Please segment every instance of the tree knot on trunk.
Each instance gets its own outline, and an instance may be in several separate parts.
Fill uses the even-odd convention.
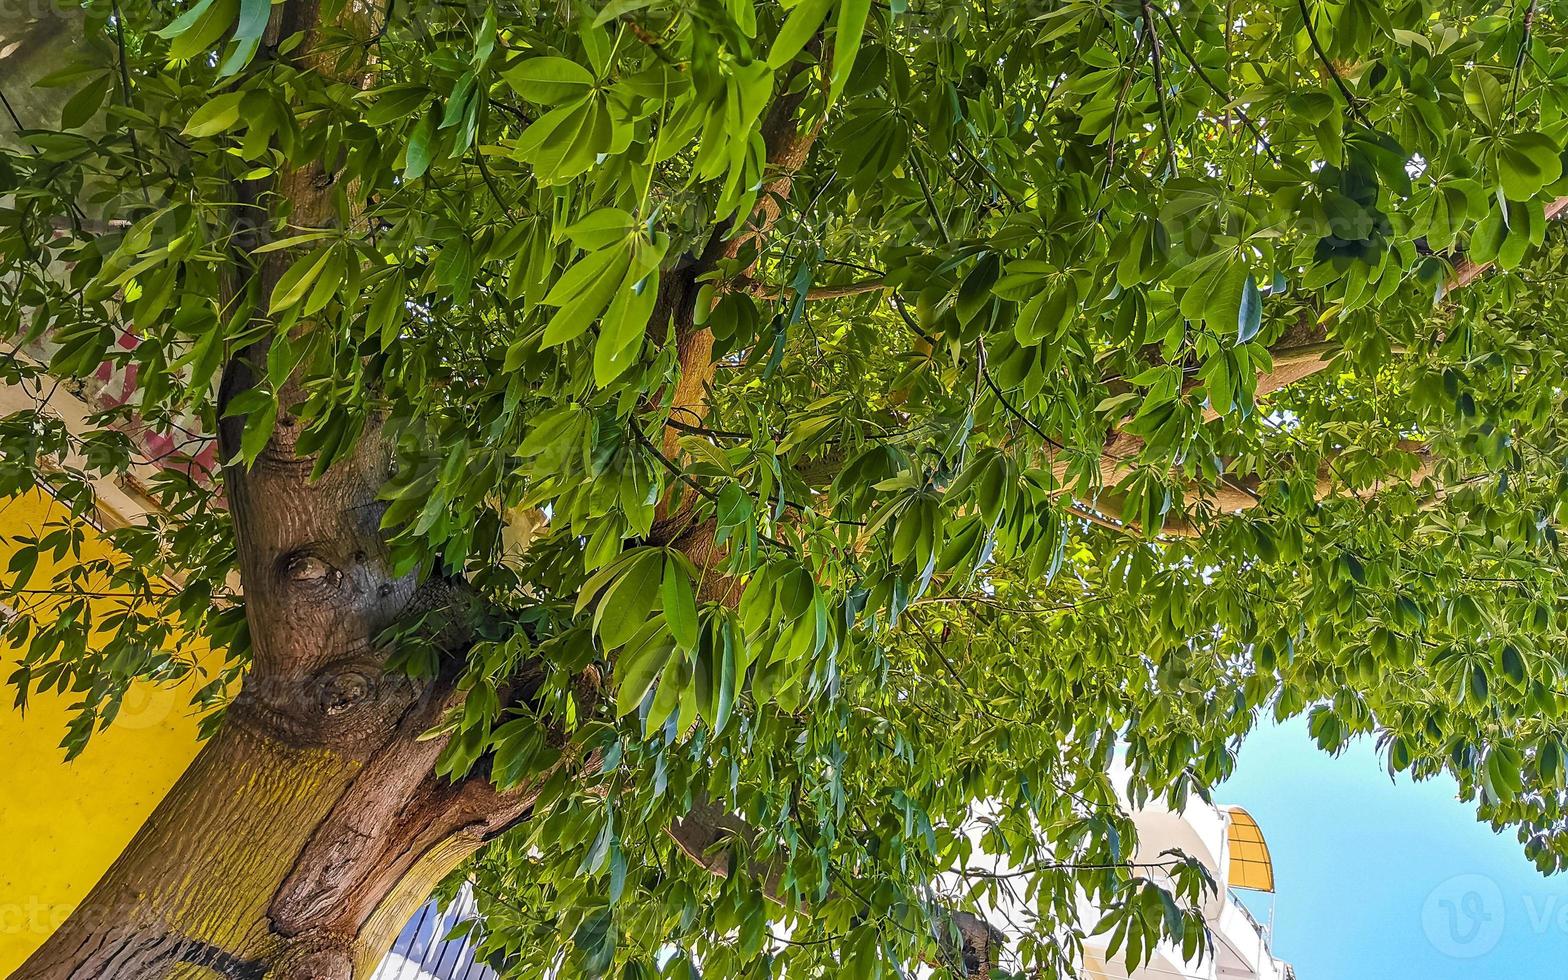
[[[338,568],[314,552],[303,549],[284,556],[281,563],[284,581],[295,591],[305,596],[323,596],[337,590],[343,581],[343,572]]]
[[[378,678],[368,671],[350,667],[331,672],[320,682],[317,701],[322,713],[329,717],[338,716],[374,699]]]
[[[440,696],[430,684],[403,675],[386,672],[382,664],[362,654],[346,656],[314,669],[265,674],[253,673],[228,709],[228,720],[262,736],[299,748],[316,746],[329,747],[344,758],[365,758],[385,742],[408,712]]]

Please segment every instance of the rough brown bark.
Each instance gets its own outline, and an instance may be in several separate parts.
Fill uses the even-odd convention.
[[[481,773],[454,783],[433,772],[443,739],[421,739],[457,702],[455,656],[445,675],[423,682],[388,674],[377,636],[402,614],[453,602],[459,585],[392,574],[375,493],[385,479],[391,453],[373,422],[352,456],[311,482],[311,462],[293,451],[298,427],[285,406],[273,437],[252,467],[226,469],[225,483],[234,520],[253,651],[253,665],[221,728],[79,909],[18,972],[19,980],[175,977],[194,964],[229,977],[342,978],[365,975],[441,877],[528,810],[537,782],[500,794]],[[225,386],[245,385],[244,360],[232,365]],[[237,422],[222,433],[230,455],[240,434]]]
[[[441,877],[526,811],[533,798],[530,786],[499,794],[479,775],[455,783],[434,775],[442,739],[420,740],[458,700],[452,674],[419,682],[389,674],[376,636],[405,611],[450,601],[453,585],[393,576],[380,530],[376,491],[386,476],[389,452],[373,424],[354,455],[312,483],[309,462],[292,452],[296,427],[286,411],[271,442],[251,469],[231,467],[224,475],[236,528],[254,661],[223,726],[75,914],[20,970],[18,980],[49,980],[180,976],[192,964],[229,977],[342,978],[366,974]]]
[[[1262,399],[1326,370],[1343,349],[1331,336],[1332,317],[1315,317],[1305,313],[1271,347],[1272,370],[1257,376],[1253,397]],[[1096,499],[1095,513],[1074,509],[1082,517],[1103,522],[1101,515],[1111,519],[1113,528],[1122,520],[1122,501],[1113,489],[1134,470],[1145,440],[1122,430],[1119,425],[1110,430],[1098,456],[1098,486],[1106,488]],[[1229,480],[1216,489],[1203,491],[1198,497],[1205,506],[1220,513],[1248,510],[1259,503],[1254,479]],[[1462,257],[1454,264],[1444,290],[1448,294],[1470,285],[1493,268],[1494,262],[1479,263]],[[1399,447],[1422,458],[1409,480],[1417,482],[1430,474],[1432,462],[1422,445],[1402,440]],[[1327,461],[1320,465],[1315,491],[1319,500],[1335,491],[1333,466]],[[1163,528],[1164,533],[1180,536],[1195,535],[1201,528],[1184,518],[1171,517]],[[1546,220],[1556,220],[1568,215],[1568,196],[1550,202],[1545,209]],[[1061,482],[1071,468],[1072,459],[1060,452],[1051,461],[1053,475]],[[1206,422],[1219,416],[1212,408],[1203,409]],[[1110,385],[1115,394],[1129,389],[1122,382]],[[1196,388],[1200,382],[1189,378],[1184,391]]]
[[[193,965],[225,978],[327,979],[365,976],[442,876],[523,812],[533,798],[527,789],[499,795],[474,780],[453,784],[434,776],[429,767],[440,743],[415,741],[438,705],[433,698],[412,704],[390,736],[370,750],[322,744],[295,731],[285,735],[258,715],[236,714],[214,737],[77,911],[18,971],[17,980],[184,977]]]

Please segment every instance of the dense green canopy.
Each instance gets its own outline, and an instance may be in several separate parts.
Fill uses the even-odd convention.
[[[566,955],[575,971],[647,976],[698,961],[711,976],[872,976],[944,958],[931,924],[1014,881],[940,878],[967,865],[977,803],[994,809],[984,847],[1024,867],[1036,919],[999,959],[1009,972],[1070,972],[1076,889],[1098,895],[1134,957],[1162,934],[1201,944],[1198,869],[1182,864],[1174,899],[1137,866],[1106,770],[1124,751],[1135,799],[1200,793],[1230,772],[1239,740],[1262,718],[1304,714],[1324,750],[1373,736],[1394,774],[1453,773],[1483,819],[1511,828],[1544,871],[1568,861],[1563,821],[1568,670],[1561,524],[1568,501],[1566,240],[1553,221],[1567,187],[1568,42],[1554,7],[1469,0],[1102,1],[616,0],[606,4],[408,0],[338,11],[309,36],[267,31],[268,0],[90,0],[77,60],[45,81],[75,94],[0,158],[4,326],[52,362],[5,361],[6,380],[40,392],[110,363],[137,367],[139,399],[78,433],[29,412],[0,420],[0,490],[47,481],[82,514],[92,507],[87,479],[146,462],[125,424],[216,433],[220,413],[245,420],[239,466],[255,460],[282,416],[324,473],[371,426],[397,440],[384,524],[405,567],[468,578],[476,600],[406,618],[385,639],[396,671],[443,670],[436,619],[465,621],[467,698],[449,719],[442,771],[514,783],[572,753],[528,818],[475,861],[492,947],[531,977]],[[249,657],[230,518],[216,485],[162,463],[157,520],[113,533],[130,562],[107,579],[30,580],[29,549],[69,551],[68,531],[25,544],[6,577],[26,658],[11,679],[19,695],[56,684],[82,692],[76,751],[136,677],[176,682],[186,670],[162,614],[224,646],[235,677]],[[664,828],[695,805],[746,818],[725,877],[682,859]],[[260,382],[219,405],[218,375],[245,348],[267,352]],[[117,621],[89,623],[85,588],[135,595]],[[295,211],[292,187],[305,179],[328,205]],[[544,685],[518,702],[519,675]]]

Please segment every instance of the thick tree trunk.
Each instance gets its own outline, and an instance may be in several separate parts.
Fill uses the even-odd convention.
[[[16,974],[18,980],[220,976],[236,978],[344,978],[367,975],[408,919],[446,873],[527,807],[527,793],[501,798],[472,783],[450,784],[429,774],[432,743],[412,742],[410,727],[368,759],[321,746],[295,745],[235,718],[210,742],[79,909]]]
[[[291,979],[365,976],[434,885],[466,856],[525,812],[533,798],[528,786],[500,795],[480,775],[454,783],[432,772],[444,740],[419,738],[455,703],[453,668],[436,681],[420,682],[385,673],[386,651],[376,648],[375,636],[398,615],[452,599],[452,587],[390,576],[374,492],[386,475],[386,448],[373,430],[357,455],[313,483],[292,451],[292,422],[285,414],[275,438],[252,469],[225,474],[238,535],[255,663],[223,726],[78,910],[17,973],[19,980],[216,976]]]
[[[182,964],[200,965],[221,977],[260,977],[281,960],[289,939],[275,931],[267,913],[315,828],[322,824],[360,766],[327,749],[291,747],[242,724],[229,724],[207,745],[122,855],[75,913],[21,969],[18,978],[100,978],[180,976]]]
[[[76,913],[21,969],[20,980],[91,980],[126,977],[343,978],[366,975],[434,885],[466,856],[525,812],[534,797],[528,787],[497,794],[481,774],[455,783],[432,771],[444,740],[422,738],[455,703],[456,656],[440,679],[418,682],[385,672],[386,655],[374,638],[399,616],[453,600],[453,586],[391,576],[374,493],[385,477],[388,451],[372,425],[355,457],[313,482],[292,449],[295,425],[286,412],[273,439],[253,468],[225,474],[236,524],[254,664],[222,727]]]

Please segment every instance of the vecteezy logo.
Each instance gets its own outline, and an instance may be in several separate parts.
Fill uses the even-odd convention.
[[[1460,874],[1441,882],[1428,894],[1422,908],[1422,925],[1426,936],[1434,948],[1445,955],[1457,958],[1472,958],[1484,955],[1496,946],[1502,935],[1505,923],[1505,911],[1502,893],[1495,881],[1479,874]]]

